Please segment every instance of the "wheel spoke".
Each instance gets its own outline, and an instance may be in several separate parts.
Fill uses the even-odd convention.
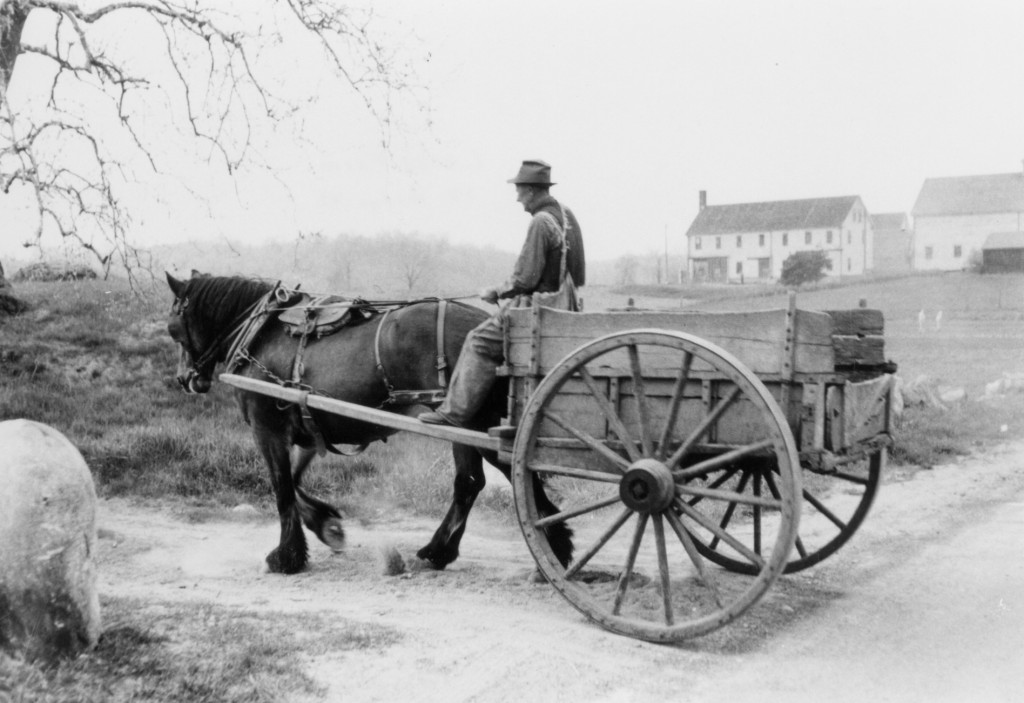
[[[662,517],[660,513],[654,513],[653,518],[653,523],[656,542],[656,546],[662,591],[665,623],[670,626],[674,624],[674,618],[671,600],[671,584]]]
[[[700,578],[704,584],[711,592],[718,606],[722,608],[722,600],[717,585],[710,572],[706,568],[705,562],[693,542],[693,538],[686,530],[678,516],[670,510],[664,513],[666,518],[693,564]]]
[[[764,561],[762,557],[751,550],[726,531],[691,506],[677,498],[673,503],[676,508],[723,541],[759,568],[763,567]]]
[[[685,468],[673,471],[673,477],[676,481],[703,475],[718,467],[732,463],[743,457],[760,452],[774,445],[773,439],[766,439],[759,442],[732,450]]]
[[[544,410],[544,416],[585,444],[595,452],[607,459],[624,472],[629,467],[630,463],[611,449],[592,436],[570,425],[558,415],[549,411]]]
[[[573,562],[565,572],[564,578],[569,579],[581,570],[589,561],[597,553],[628,519],[634,512],[627,507],[605,531],[591,547],[586,550],[583,555]]]
[[[732,390],[721,400],[701,422],[698,426],[686,439],[683,443],[673,454],[667,463],[668,467],[677,466],[696,443],[733,403],[738,397],[741,392],[740,386],[734,386]]]
[[[635,561],[644,533],[648,517],[648,513],[639,513],[633,538],[624,567],[619,579],[612,610],[612,615],[619,615],[621,608],[632,574]]]
[[[839,528],[841,532],[847,528],[847,524],[834,513],[829,510],[827,506],[815,495],[805,488],[803,492],[804,498],[807,502],[811,503],[818,512]],[[768,483],[768,488],[777,498],[779,494],[778,489],[775,485],[775,478],[770,474],[766,474],[765,479]],[[852,481],[854,483],[862,483],[857,477],[847,474],[838,477]],[[838,474],[829,474],[828,477],[836,477]],[[866,484],[867,480],[862,482]]]
[[[730,503],[725,512],[722,518],[719,522],[719,528],[725,530],[731,519],[737,506],[736,503]],[[746,484],[750,477],[750,472],[744,471],[737,485],[736,490],[739,494],[744,491]],[[709,545],[711,549],[715,549],[720,538],[714,536]],[[689,504],[693,505],[698,501],[694,501]]]
[[[725,471],[713,482],[705,487],[712,489],[717,488],[723,484],[738,472],[740,468],[734,467]],[[695,505],[703,500],[703,496],[696,496],[688,501],[691,506]],[[745,473],[741,478],[741,482],[736,489],[738,492],[742,492],[746,477]]]
[[[533,523],[534,527],[541,528],[554,524],[562,522],[568,519],[600,509],[616,503],[620,501],[620,497],[616,495],[600,501],[576,508],[565,510],[538,520]]]
[[[765,473],[764,478],[772,495],[777,499],[781,499],[781,494],[775,482],[773,473],[777,471],[777,467],[773,467],[773,471]],[[799,535],[795,538],[794,547],[801,558],[806,558],[808,554],[806,547]]]
[[[621,482],[622,477],[617,474],[589,470],[535,462],[531,462],[527,467],[532,471],[540,473],[545,473],[600,482],[617,484]]]
[[[761,504],[753,503],[753,540],[755,553],[762,554],[762,515]],[[761,471],[754,474],[753,489],[754,498],[761,498],[761,486],[762,482]],[[781,501],[779,505],[781,510]]]
[[[754,506],[755,513],[762,507],[781,509],[783,504],[781,500],[760,496],[760,485],[756,481],[753,496],[737,492],[699,487],[686,484],[677,485],[676,490],[679,495],[697,496],[728,501],[733,504],[741,503]]]
[[[843,480],[852,483],[864,486],[869,485],[869,478],[858,476],[839,471],[835,471],[828,474],[829,477]]]
[[[674,427],[683,398],[685,387],[688,381],[691,364],[694,356],[689,352],[684,352],[681,367],[675,385],[667,419],[658,445],[657,459],[663,461],[668,452],[669,442],[672,436],[672,428]]]
[[[811,503],[814,507],[837,527],[841,531],[846,529],[847,523],[842,520],[829,509],[815,496],[805,489],[803,492],[804,499]]]
[[[579,371],[592,396],[608,422],[610,427],[622,444],[629,456],[630,460],[634,462],[642,458],[634,440],[630,436],[624,424],[612,405],[593,377],[584,365]]]
[[[633,381],[633,390],[638,408],[642,447],[645,456],[653,456],[652,439],[650,435],[651,422],[649,408],[647,402],[645,390],[645,383],[642,373],[637,345],[631,344],[628,349]]]

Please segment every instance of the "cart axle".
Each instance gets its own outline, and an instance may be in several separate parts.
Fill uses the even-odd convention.
[[[669,506],[675,496],[675,485],[671,471],[664,463],[650,458],[645,458],[634,462],[627,471],[620,484],[620,496],[625,505],[635,511],[645,513],[661,512]]]

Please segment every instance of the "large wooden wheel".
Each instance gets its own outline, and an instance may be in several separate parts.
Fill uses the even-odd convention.
[[[828,473],[806,472],[803,478],[801,518],[799,530],[784,573],[793,573],[815,565],[833,554],[853,536],[867,515],[879,488],[887,451],[883,446],[861,461],[848,463]],[[737,469],[733,474],[720,476],[718,488],[748,496],[779,495],[777,468],[770,465],[753,465]],[[695,545],[702,555],[714,563],[737,573],[754,574],[758,568],[731,546],[711,535],[696,536]],[[774,518],[759,511],[745,511],[743,502],[734,501],[728,507],[719,524],[726,529],[732,520],[752,522],[752,526],[747,539],[747,547],[754,548],[753,535],[765,535],[777,527]],[[698,497],[690,499],[691,504],[700,501]]]
[[[513,453],[513,489],[518,521],[541,573],[574,607],[609,630],[650,641],[677,641],[712,631],[735,619],[759,600],[784,569],[798,530],[801,488],[798,451],[787,421],[770,392],[751,371],[725,350],[689,334],[659,330],[639,330],[608,335],[584,345],[561,361],[539,384],[522,413]],[[720,479],[750,465],[772,467],[776,492],[758,495],[722,488]],[[754,579],[712,569],[700,547],[716,539],[727,544],[754,567]],[[775,516],[770,541],[757,534],[750,548],[750,521],[722,521],[726,511],[741,509]],[[560,564],[553,544],[561,525],[575,532],[576,552],[570,564]],[[543,514],[532,486],[539,479],[560,508],[557,514]]]

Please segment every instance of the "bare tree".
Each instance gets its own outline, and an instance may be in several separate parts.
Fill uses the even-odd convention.
[[[440,282],[437,279],[444,267],[444,261],[450,247],[446,240],[433,238],[425,238],[417,234],[389,233],[378,239],[384,258],[388,263],[388,268],[395,272],[400,279],[403,294],[409,296],[429,290],[435,291]]]
[[[234,174],[245,165],[259,164],[261,139],[322,94],[335,94],[343,88],[357,97],[376,119],[385,147],[390,139],[396,96],[410,91],[411,69],[370,34],[372,13],[334,5],[328,0],[82,0],[0,0],[0,196],[27,202],[35,223],[25,245],[41,247],[46,234],[74,241],[93,254],[107,271],[114,264],[131,273],[144,263],[144,252],[133,243],[132,195],[147,176],[171,174],[187,157]],[[317,79],[316,92],[296,95],[291,82],[299,74]],[[290,57],[292,66],[282,66],[282,57]]]

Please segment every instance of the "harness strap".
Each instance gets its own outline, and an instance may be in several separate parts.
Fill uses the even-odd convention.
[[[376,368],[381,377],[389,396],[389,400],[394,389],[389,380],[383,363],[380,348],[380,342],[384,323],[391,311],[389,310],[382,315],[375,334],[374,343],[374,351]]]
[[[381,350],[381,340],[384,323],[391,310],[387,311],[382,315],[375,334],[374,345],[375,365],[388,394],[387,398],[382,405],[394,405],[405,406],[415,404],[422,404],[431,405],[441,402],[445,394],[445,389],[447,385],[446,370],[448,365],[444,350],[444,330],[446,314],[447,301],[443,299],[438,301],[436,321],[436,344],[437,364],[439,389],[426,391],[396,391],[387,374]]]
[[[438,385],[442,389],[447,387],[446,369],[448,365],[444,351],[445,347],[444,333],[447,302],[444,298],[438,301],[437,314],[436,336],[437,354]]]
[[[313,327],[311,320],[313,316],[313,312],[307,309],[305,312],[305,320],[297,348],[292,371],[292,381],[296,384],[300,384],[304,373],[304,364],[302,359],[308,340],[310,331]]]
[[[301,415],[306,424],[306,428],[313,437],[316,447],[317,455],[321,457],[325,455],[327,450],[326,442],[318,423],[312,415],[308,405],[308,401],[309,391],[303,391],[300,401]]]

